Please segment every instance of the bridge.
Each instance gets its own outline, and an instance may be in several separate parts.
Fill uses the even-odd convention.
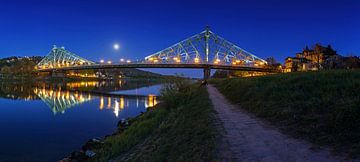
[[[204,79],[208,79],[210,76],[211,69],[235,70],[244,71],[269,72],[277,72],[277,70],[269,67],[266,61],[243,49],[228,41],[209,30],[207,27],[206,30],[171,46],[165,49],[148,56],[139,61],[133,62],[129,60],[113,64],[112,62],[106,63],[102,62],[98,63],[82,58],[79,56],[68,51],[63,47],[59,48],[55,46],[51,51],[35,68],[35,72],[63,73],[67,71],[77,70],[106,69],[137,68],[180,68],[203,69],[204,73]]]

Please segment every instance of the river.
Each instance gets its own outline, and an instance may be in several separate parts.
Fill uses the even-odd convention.
[[[140,112],[145,112],[147,108],[157,104],[157,96],[161,85],[148,81],[119,80],[120,81],[97,81],[63,82],[59,83],[47,82],[0,82],[0,128],[1,132],[0,137],[0,161],[58,161],[73,151],[79,150],[84,143],[90,139],[96,137],[103,137],[112,133],[116,130],[117,124],[119,120],[137,116]]]

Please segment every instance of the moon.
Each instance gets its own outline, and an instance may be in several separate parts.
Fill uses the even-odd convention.
[[[115,50],[119,50],[120,46],[119,44],[115,43],[113,46],[113,47]]]

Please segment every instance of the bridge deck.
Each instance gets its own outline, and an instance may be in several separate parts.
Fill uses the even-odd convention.
[[[212,69],[234,70],[247,71],[268,72],[279,72],[275,69],[268,68],[262,67],[254,67],[235,65],[232,66],[228,65],[206,64],[146,64],[140,63],[142,64],[106,64],[86,65],[82,66],[62,67],[56,68],[38,69],[34,71],[37,72],[42,72],[63,71],[80,70],[101,69],[111,69],[132,68],[174,68],[199,69],[203,69],[207,68]]]

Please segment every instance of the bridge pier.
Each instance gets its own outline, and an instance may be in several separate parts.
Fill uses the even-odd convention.
[[[210,78],[211,74],[211,68],[209,67],[205,67],[203,70],[204,76],[205,77],[202,79],[207,80]]]
[[[65,72],[57,71],[51,71],[50,73],[51,77],[65,77],[65,75],[66,77]]]

